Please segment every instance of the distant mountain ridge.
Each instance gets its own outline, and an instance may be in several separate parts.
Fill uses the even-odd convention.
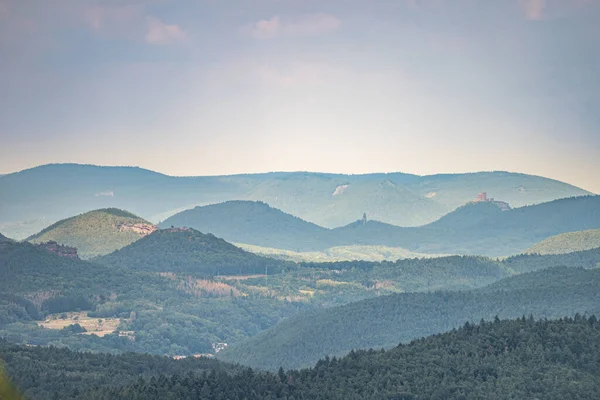
[[[415,252],[441,254],[466,254],[496,256],[503,256],[520,253],[536,242],[560,233],[576,230],[600,228],[600,196],[584,196],[558,200],[546,203],[503,211],[492,203],[470,203],[432,223],[421,227],[405,228],[367,219],[360,220],[340,228],[328,229],[307,222],[262,203],[238,201],[200,207],[185,211],[165,220],[160,226],[187,226],[206,232],[211,232],[231,242],[296,251],[323,251],[331,247],[352,245],[400,247]]]
[[[178,213],[159,224],[159,228],[167,228],[171,226],[182,227],[191,227],[200,231],[212,233],[229,241],[302,251],[317,248],[330,241],[329,230],[322,227],[281,211],[262,202],[240,201],[231,201],[223,203],[200,207]]]
[[[33,243],[55,242],[59,244],[76,248],[81,258],[88,259],[110,253],[129,244],[154,231],[156,227],[147,221],[129,212],[113,208],[92,211],[60,221],[44,229],[40,232],[26,239]]]
[[[400,226],[417,226],[430,223],[470,200],[480,192],[488,192],[491,197],[508,202],[515,207],[539,203],[567,197],[590,194],[585,190],[551,179],[515,173],[491,172],[421,176],[399,173],[381,173],[353,175],[300,172],[285,172],[223,176],[189,177],[173,177],[135,167],[106,167],[72,164],[52,164],[38,167],[0,177],[0,230],[19,240],[58,220],[95,209],[115,207],[128,210],[155,222],[185,208],[234,200],[259,200],[281,210],[322,226],[332,228],[345,225],[363,213],[374,219]]]

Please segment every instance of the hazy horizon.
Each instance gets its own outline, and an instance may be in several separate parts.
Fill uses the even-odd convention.
[[[137,165],[108,165],[68,162],[57,162],[53,163],[36,165],[15,171],[5,172],[0,172],[0,176],[7,175],[50,165],[71,165],[116,168],[137,168],[172,177],[196,177],[219,176],[254,175],[285,173],[306,173],[321,174],[344,175],[363,175],[386,174],[392,174],[397,173],[424,177],[428,176],[443,175],[458,175],[484,173],[496,173],[498,172],[516,174],[522,174],[522,171],[500,170],[490,170],[447,172],[440,172],[429,174],[421,174],[404,171],[377,171],[355,172],[333,171],[311,170],[267,170],[261,171],[259,170],[251,172],[246,171],[221,174],[217,173],[213,174],[196,174],[192,173],[183,175],[170,174],[163,171],[152,169]],[[600,194],[584,187],[578,186],[566,181],[561,181],[588,191],[593,194]],[[526,174],[529,175],[560,181],[550,176],[546,176],[533,174]]]
[[[503,170],[548,177],[600,194],[600,118],[600,89],[596,75],[600,67],[600,2],[585,0],[510,0],[499,2],[428,0],[371,1],[311,0],[235,0],[229,3],[156,0],[60,0],[50,3],[33,0],[0,0],[0,141],[0,173],[5,174],[49,163],[71,162],[101,165],[136,165],[162,173],[181,176],[220,175],[274,171],[313,171],[337,173],[402,172],[423,175]]]

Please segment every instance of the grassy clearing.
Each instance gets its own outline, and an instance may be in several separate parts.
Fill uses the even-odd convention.
[[[88,317],[87,312],[68,312],[70,313],[53,314],[48,316],[44,321],[38,322],[38,325],[44,328],[49,329],[59,330],[71,325],[78,324],[87,330],[82,334],[93,334],[101,337],[115,332],[123,320],[119,318],[94,318]]]

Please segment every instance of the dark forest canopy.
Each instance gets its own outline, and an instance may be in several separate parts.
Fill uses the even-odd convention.
[[[97,399],[157,400],[162,399],[288,399],[341,399],[355,400],[413,399],[465,400],[486,398],[503,399],[596,399],[600,388],[600,324],[594,316],[588,318],[577,315],[573,318],[548,321],[522,317],[515,320],[484,322],[475,325],[467,323],[458,329],[395,347],[387,351],[373,350],[356,351],[342,358],[324,358],[311,368],[302,370],[280,370],[275,373],[265,373],[246,368],[232,367],[215,361],[193,360],[173,361],[164,358],[133,354],[118,356],[79,354],[62,349],[48,348],[30,348],[0,344],[0,351],[16,384],[33,400],[86,398]]]
[[[153,272],[169,272],[190,274],[196,276],[209,276],[242,274],[260,274],[268,270],[272,273],[280,272],[286,265],[292,266],[292,264],[260,256],[243,250],[211,234],[205,234],[189,228],[159,230],[115,252],[95,260],[98,263]]]

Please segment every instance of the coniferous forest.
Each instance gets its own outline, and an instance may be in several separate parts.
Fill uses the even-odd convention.
[[[513,320],[480,321],[477,325],[468,323],[450,332],[421,339],[385,351],[376,349],[353,351],[345,357],[321,359],[313,368],[269,373],[238,366],[232,366],[213,360],[193,359],[177,361],[161,357],[129,354],[119,356],[83,354],[55,348],[29,348],[2,343],[0,349],[11,375],[15,377],[15,382],[31,399],[199,399],[203,400],[272,399],[426,399],[596,399],[600,388],[600,324],[595,316],[585,317],[578,315],[574,317],[548,321],[524,317]]]

